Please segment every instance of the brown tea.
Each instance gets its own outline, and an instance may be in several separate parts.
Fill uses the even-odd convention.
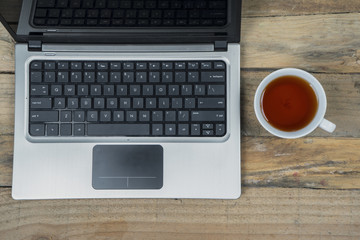
[[[267,122],[274,127],[280,130],[290,132],[299,130],[307,126],[312,121],[316,114],[318,107],[318,102],[317,97],[313,89],[309,83],[301,78],[294,76],[282,76],[269,83],[264,90],[261,97],[261,108],[264,116]]]

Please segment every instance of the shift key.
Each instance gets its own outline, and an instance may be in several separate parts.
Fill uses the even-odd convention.
[[[30,111],[30,121],[33,122],[54,122],[58,121],[58,111]]]
[[[219,121],[225,121],[225,112],[223,111],[192,111],[191,114],[191,120],[195,122],[198,121],[205,121],[210,122]]]

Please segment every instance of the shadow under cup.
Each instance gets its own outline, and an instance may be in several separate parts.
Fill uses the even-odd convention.
[[[255,94],[254,103],[254,108],[257,118],[262,126],[269,132],[278,137],[292,139],[302,137],[310,133],[319,126],[329,132],[333,132],[336,126],[324,118],[327,106],[326,94],[323,88],[317,79],[309,73],[299,69],[291,68],[287,68],[276,71],[267,76],[259,85]]]

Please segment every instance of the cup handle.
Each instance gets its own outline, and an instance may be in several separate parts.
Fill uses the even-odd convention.
[[[336,128],[336,125],[333,123],[325,119],[323,119],[319,126],[322,129],[330,133],[333,133]]]

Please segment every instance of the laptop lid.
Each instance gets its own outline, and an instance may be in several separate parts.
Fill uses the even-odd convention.
[[[239,43],[240,37],[241,0],[0,0],[0,19],[3,24],[17,42],[27,42],[35,40],[45,43],[123,43],[127,44],[156,43],[197,43],[232,42]]]

